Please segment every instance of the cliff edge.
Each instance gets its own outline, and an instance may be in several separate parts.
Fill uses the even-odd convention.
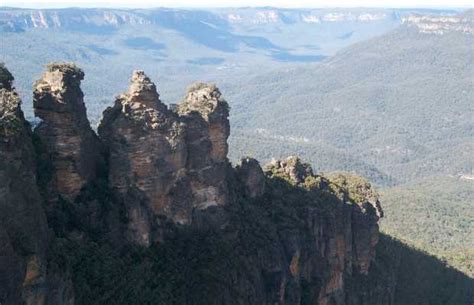
[[[190,87],[182,102],[171,109],[161,102],[155,84],[142,70],[133,72],[128,90],[117,97],[113,106],[105,110],[97,135],[89,126],[80,84],[85,74],[76,65],[55,63],[49,66],[34,88],[35,114],[42,120],[33,132],[21,113],[19,98],[12,87],[13,77],[2,65],[0,73],[0,178],[0,284],[0,303],[5,304],[57,305],[90,304],[249,304],[393,305],[394,286],[391,268],[386,271],[388,275],[375,283],[370,281],[379,238],[378,221],[383,214],[376,191],[362,178],[347,174],[320,175],[296,156],[274,161],[262,168],[257,160],[246,157],[233,168],[228,159],[229,107],[216,85],[199,83]]]

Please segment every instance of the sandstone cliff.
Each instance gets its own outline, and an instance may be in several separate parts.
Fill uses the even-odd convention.
[[[228,161],[229,107],[216,86],[198,83],[192,86],[181,103],[171,110],[161,102],[154,83],[141,70],[133,73],[129,90],[117,98],[114,105],[106,110],[97,137],[88,124],[80,81],[85,75],[72,64],[53,64],[35,85],[35,112],[42,120],[33,134],[20,109],[20,101],[12,86],[13,77],[5,70],[0,71],[0,298],[1,304],[62,305],[102,304],[273,305],[295,305],[308,304],[331,305],[394,305],[395,274],[390,266],[374,263],[379,236],[378,221],[383,215],[377,193],[368,182],[357,176],[340,173],[319,175],[297,157],[273,161],[263,169],[255,159],[245,158],[233,169]]]
[[[267,174],[274,179],[282,179],[290,184],[307,192],[306,197],[307,202],[303,209],[304,213],[300,214],[304,225],[300,230],[300,234],[290,233],[279,234],[284,237],[282,241],[287,254],[288,270],[288,277],[294,284],[288,292],[295,301],[288,304],[299,304],[303,297],[303,286],[312,283],[309,288],[313,302],[317,300],[317,304],[346,304],[351,297],[348,285],[352,276],[363,275],[368,275],[370,266],[375,257],[375,249],[378,239],[378,229],[377,222],[381,213],[378,196],[368,183],[359,177],[340,174],[335,178],[315,175],[310,165],[303,162],[298,157],[290,157],[284,160],[274,160],[266,168]],[[331,209],[326,211],[314,202],[322,197],[326,197],[326,205]],[[355,186],[344,184],[339,182],[351,181]],[[311,248],[305,246],[308,241],[315,246]],[[306,236],[306,240],[301,241],[301,235]],[[315,278],[320,282],[317,286]],[[390,290],[383,293],[390,294]],[[334,199],[338,197],[340,201]]]
[[[226,173],[229,163],[227,158],[228,148],[227,140],[229,136],[230,130],[228,118],[229,113],[227,102],[222,98],[219,90],[215,85],[211,85],[200,83],[196,83],[188,89],[188,92],[184,100],[178,106],[178,112],[181,118],[186,124],[186,139],[188,150],[187,169],[193,195],[194,206],[199,209],[205,209],[211,206],[216,206],[223,205],[227,202],[228,188],[226,184]]]
[[[147,245],[162,238],[159,217],[165,217],[179,224],[191,224],[194,209],[204,210],[211,206],[225,204],[227,199],[226,173],[228,165],[227,159],[229,128],[227,103],[220,98],[220,93],[216,87],[200,84],[191,87],[185,99],[180,105],[177,113],[170,110],[160,101],[156,86],[143,71],[134,71],[129,90],[117,98],[114,106],[107,109],[99,128],[99,133],[109,150],[109,176],[110,186],[119,192],[126,206],[129,220],[129,239],[141,245]]]
[[[34,87],[34,100],[33,100],[35,115],[43,121],[36,127],[35,132],[45,145],[53,167],[53,172],[49,185],[54,200],[57,194],[73,201],[83,186],[96,177],[98,164],[100,163],[100,144],[88,121],[80,83],[84,76],[84,72],[72,64],[50,64],[41,79],[37,81]]]
[[[48,289],[55,285],[50,282],[49,276],[53,274],[48,271],[47,254],[48,243],[50,238],[46,218],[37,184],[36,173],[36,156],[30,124],[25,120],[20,106],[21,102],[19,97],[12,86],[13,78],[2,64],[0,70],[0,75],[10,75],[0,79],[0,239],[0,303],[8,305],[28,304],[27,305],[47,304],[54,293],[48,294]],[[62,281],[61,276],[57,274],[58,282]],[[71,294],[66,297],[72,299]]]

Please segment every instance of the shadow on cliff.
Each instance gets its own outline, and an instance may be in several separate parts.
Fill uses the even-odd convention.
[[[377,246],[377,255],[370,272],[374,275],[371,280],[376,281],[382,276],[384,277],[391,276],[395,281],[394,305],[469,305],[473,304],[474,298],[474,280],[460,271],[449,266],[443,261],[423,251],[414,248],[388,235],[381,233],[379,243]],[[392,269],[393,274],[387,275],[384,271]]]
[[[290,184],[283,178],[267,178],[267,191],[262,197],[251,200],[241,197],[242,191],[236,181],[230,181],[237,198],[233,204],[224,207],[227,216],[224,223],[217,222],[215,226],[172,226],[168,228],[170,233],[165,242],[146,248],[130,245],[119,246],[103,238],[57,238],[51,248],[50,263],[62,269],[71,270],[76,293],[76,304],[183,304],[191,305],[236,304],[239,299],[246,304],[258,304],[251,301],[257,300],[263,304],[274,304],[274,293],[286,271],[289,255],[293,248],[305,249],[315,242],[305,233],[308,220],[308,207],[315,207],[324,223],[342,202],[331,193],[316,190],[310,191]],[[377,249],[376,259],[372,263],[368,276],[360,274],[346,283],[346,304],[357,305],[471,305],[473,298],[473,280],[427,253],[414,249],[387,235],[381,234]],[[301,278],[301,286],[289,281],[285,304],[312,305],[327,275],[319,272],[328,268],[323,257],[316,257],[314,278],[309,282]],[[90,189],[92,201],[104,189]],[[75,222],[71,222],[71,228],[83,231]],[[199,215],[205,218],[211,217],[217,211],[211,210],[208,215]]]

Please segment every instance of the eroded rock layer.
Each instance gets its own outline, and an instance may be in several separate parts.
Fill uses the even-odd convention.
[[[212,206],[217,206],[224,205],[228,199],[228,188],[226,182],[226,173],[228,169],[229,163],[227,158],[228,148],[227,140],[230,132],[230,128],[228,119],[229,111],[227,102],[222,98],[219,90],[216,86],[202,83],[196,83],[189,88],[186,97],[178,106],[178,112],[182,119],[186,124],[186,140],[188,148],[187,170],[193,195],[193,206],[199,209],[205,209]]]
[[[375,257],[375,247],[378,241],[378,220],[382,215],[377,193],[373,189],[370,184],[363,179],[353,175],[340,173],[326,177],[315,175],[310,166],[296,157],[290,157],[284,160],[275,160],[266,166],[266,173],[271,177],[284,180],[290,184],[308,192],[308,205],[304,208],[305,212],[301,214],[303,226],[299,234],[291,233],[280,234],[283,238],[282,242],[287,252],[288,278],[281,281],[292,280],[294,286],[284,293],[290,294],[295,301],[287,304],[299,304],[302,298],[302,289],[305,284],[313,282],[312,288],[313,300],[317,300],[317,304],[323,305],[334,304],[346,304],[347,299],[351,297],[346,286],[351,277],[359,275],[368,275],[370,266]],[[329,211],[311,205],[312,201],[321,196],[328,196],[326,200],[329,207]],[[306,235],[306,241],[302,242],[298,235]],[[305,243],[309,241],[314,247],[307,248]],[[320,280],[319,287],[314,281],[316,277]]]
[[[35,84],[33,102],[35,115],[42,120],[35,130],[35,132],[46,146],[53,168],[53,172],[49,186],[58,194],[69,200],[73,200],[85,184],[95,178],[101,160],[100,153],[100,145],[97,137],[91,128],[86,115],[86,110],[83,98],[83,93],[80,87],[80,83],[84,76],[83,72],[73,64],[50,64],[47,70]]]
[[[84,76],[83,72],[72,64],[53,64],[34,87],[35,114],[42,120],[33,134],[20,109],[20,101],[12,86],[13,76],[0,69],[0,303],[5,304],[52,305],[129,304],[132,296],[133,302],[166,304],[221,305],[296,305],[307,304],[330,305],[393,305],[394,286],[391,270],[381,270],[388,276],[377,282],[371,281],[379,235],[377,222],[383,215],[377,194],[368,182],[357,176],[339,173],[323,176],[314,173],[310,165],[295,157],[273,161],[263,170],[255,159],[245,158],[233,169],[228,161],[229,107],[216,86],[198,83],[190,87],[184,100],[172,110],[160,101],[155,84],[141,70],[133,73],[129,90],[117,98],[114,105],[106,110],[96,137],[87,120],[80,82]]]
[[[20,106],[21,102],[12,85],[13,78],[2,64],[0,67],[0,75],[10,77],[0,79],[0,304],[15,305],[21,304],[32,305],[46,305],[51,295],[49,276],[53,273],[48,270],[47,255],[48,242],[50,238],[45,213],[42,206],[42,199],[38,190],[36,174],[36,156],[30,124],[25,120]],[[61,276],[57,275],[59,284],[62,280]],[[70,294],[66,297],[72,300],[74,296]]]
[[[187,150],[185,140],[185,128],[176,115],[167,108],[159,99],[155,84],[141,71],[134,71],[129,90],[117,98],[114,106],[107,109],[98,130],[101,137],[109,149],[109,177],[110,185],[120,193],[126,202],[130,221],[130,238],[140,244],[147,245],[156,238],[153,236],[154,217],[158,215],[165,216],[177,223],[185,224],[190,222],[191,201],[188,195],[186,180],[186,170]]]

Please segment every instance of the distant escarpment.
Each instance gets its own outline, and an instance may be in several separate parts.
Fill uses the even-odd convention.
[[[80,84],[85,74],[74,64],[51,64],[34,87],[34,108],[40,122],[32,131],[20,108],[20,100],[12,85],[13,77],[2,65],[0,76],[0,303],[10,305],[138,304],[293,305],[309,304],[332,305],[383,305],[395,304],[399,256],[379,257],[376,250],[379,240],[378,221],[383,215],[377,193],[366,180],[353,175],[338,173],[323,176],[313,172],[311,166],[294,157],[274,161],[262,168],[256,159],[245,157],[233,168],[228,160],[229,106],[215,85],[198,83],[190,87],[182,102],[169,108],[161,102],[154,83],[143,71],[134,71],[128,91],[117,97],[114,105],[105,110],[97,135],[89,125]]]

